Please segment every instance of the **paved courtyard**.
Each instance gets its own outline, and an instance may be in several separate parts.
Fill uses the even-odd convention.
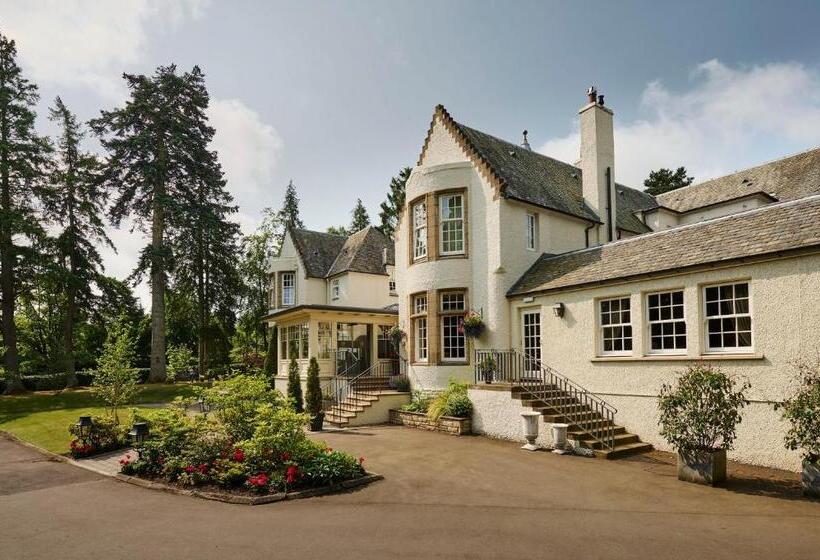
[[[218,503],[142,489],[66,464],[50,461],[28,449],[0,437],[0,557],[4,559],[145,558],[157,559],[296,558],[380,559],[391,558],[607,558],[742,558],[815,559],[820,548],[820,503],[801,499],[794,481],[771,481],[736,467],[732,484],[723,490],[677,482],[673,467],[660,455],[614,462],[520,451],[516,444],[477,437],[462,438],[389,426],[321,434],[332,447],[365,456],[368,469],[385,475],[385,480],[345,494],[253,507]]]

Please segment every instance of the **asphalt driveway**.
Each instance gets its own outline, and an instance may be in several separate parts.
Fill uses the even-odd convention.
[[[374,559],[397,558],[607,558],[752,558],[815,559],[820,546],[820,503],[801,499],[793,481],[770,481],[738,471],[729,488],[713,489],[676,481],[673,467],[656,456],[615,462],[521,451],[516,444],[475,437],[464,438],[388,426],[321,434],[331,446],[364,456],[369,470],[386,475],[384,480],[349,493],[252,507],[224,504],[143,489],[44,458],[31,450],[0,437],[0,559],[144,558],[158,559],[295,558]]]

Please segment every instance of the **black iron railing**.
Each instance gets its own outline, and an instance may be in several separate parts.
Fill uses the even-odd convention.
[[[343,348],[341,349],[329,349],[323,350],[318,353],[317,359],[324,360],[328,360],[331,362],[332,372],[335,375],[357,375],[366,369],[366,362],[364,353],[355,348]]]
[[[401,358],[386,360],[380,360],[362,372],[352,376],[341,373],[334,376],[323,386],[323,393],[324,409],[327,411],[360,394],[383,387],[385,382],[393,388],[400,383],[407,383],[407,361]]]
[[[508,350],[479,349],[475,350],[475,383],[499,382],[512,384],[517,386],[535,401],[541,402],[546,406],[554,408],[557,413],[567,419],[567,423],[580,429],[606,449],[613,449],[615,444],[615,427],[614,419],[617,409],[557,371],[529,355],[512,349]]]

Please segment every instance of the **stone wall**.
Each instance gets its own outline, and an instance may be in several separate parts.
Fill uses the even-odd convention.
[[[403,411],[395,409],[390,409],[390,423],[405,426],[433,431],[438,431],[455,435],[465,435],[471,433],[471,419],[467,418],[443,417],[437,422],[432,422],[425,413]]]

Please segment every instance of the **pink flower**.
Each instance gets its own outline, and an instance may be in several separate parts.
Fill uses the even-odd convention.
[[[299,474],[298,469],[295,465],[292,465],[287,468],[286,473],[286,483],[291,484],[295,483]]]
[[[194,466],[190,465],[188,466],[186,466],[184,470],[185,470],[186,473],[193,473],[196,469]]]
[[[238,448],[236,448],[233,453],[232,459],[236,462],[243,462],[245,459],[245,455],[242,449]]]

